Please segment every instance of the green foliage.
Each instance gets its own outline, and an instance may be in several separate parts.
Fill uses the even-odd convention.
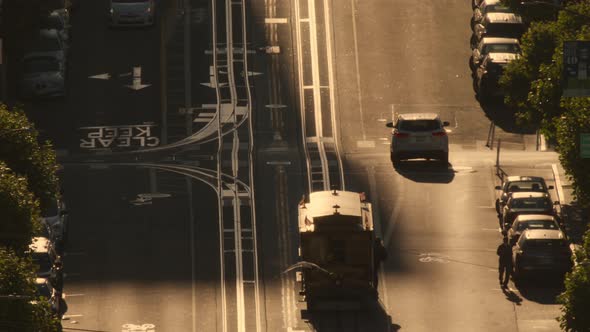
[[[580,159],[580,133],[590,133],[590,98],[563,98],[562,106],[565,110],[562,116],[555,119],[554,123],[558,145],[558,151],[560,155],[560,160],[567,174],[570,175],[575,196],[581,205],[590,205],[590,171],[590,159]]]
[[[33,196],[27,189],[27,179],[17,176],[0,161],[0,210],[2,214],[2,221],[0,224],[0,244],[14,249],[20,251],[24,251],[30,243],[33,236],[40,228],[38,203]]]
[[[588,308],[590,308],[590,231],[587,231],[584,237],[584,244],[581,250],[577,250],[575,259],[578,264],[566,277],[565,282],[565,291],[558,296],[558,301],[561,305],[561,315],[558,319],[562,330],[569,332],[583,332],[590,331],[590,315],[588,315]]]
[[[42,145],[38,144],[38,134],[33,125],[27,118],[22,109],[14,106],[11,111],[4,105],[0,104],[0,160],[4,161],[16,174],[27,177],[29,190],[38,198],[42,207],[51,202],[58,195],[58,179],[56,174],[57,168],[56,157],[49,141]]]
[[[36,298],[34,282],[35,278],[34,268],[30,258],[19,257],[14,251],[0,247],[0,330],[5,331],[58,331],[59,321],[51,312],[50,306],[46,298]]]

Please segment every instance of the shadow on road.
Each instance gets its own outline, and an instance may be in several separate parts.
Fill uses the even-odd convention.
[[[545,274],[538,276],[530,276],[525,278],[521,278],[515,285],[519,291],[522,297],[530,301],[542,304],[557,304],[556,298],[564,289],[564,276],[552,276]]]
[[[509,289],[503,288],[502,290],[507,300],[514,303],[516,305],[521,305],[523,299],[517,294]]]
[[[306,321],[315,331],[323,332],[334,331],[361,331],[384,332],[395,332],[401,329],[400,325],[392,323],[391,317],[384,309],[380,302],[375,302],[367,305],[367,307],[357,311],[313,311],[301,310],[302,319]]]
[[[524,134],[534,134],[536,129],[534,127],[521,125],[516,122],[514,111],[510,109],[504,105],[502,100],[493,101],[484,103],[480,102],[482,108],[488,118],[493,121],[496,126],[500,128],[504,131],[509,133]]]
[[[438,161],[416,160],[409,160],[400,162],[394,164],[394,168],[398,173],[406,178],[416,182],[425,183],[450,183],[454,179],[455,171],[451,164],[444,164]]]

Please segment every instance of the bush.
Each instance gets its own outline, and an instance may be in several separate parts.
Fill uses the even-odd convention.
[[[584,237],[584,244],[581,250],[577,250],[575,259],[578,264],[566,277],[565,282],[565,291],[558,296],[558,302],[562,304],[561,311],[561,316],[557,318],[563,331],[571,332],[583,332],[590,331],[590,316],[587,311],[590,306],[590,231],[587,231]]]
[[[2,214],[2,222],[0,222],[0,244],[23,253],[31,242],[31,238],[40,230],[38,203],[33,196],[27,189],[27,182],[25,178],[18,177],[0,161],[0,210]]]
[[[9,249],[0,247],[0,330],[5,331],[45,331],[49,332],[58,331],[60,325],[59,321],[52,313],[47,299],[40,299],[36,298],[36,292],[34,283],[35,277],[34,268],[30,258],[19,257],[14,251]]]

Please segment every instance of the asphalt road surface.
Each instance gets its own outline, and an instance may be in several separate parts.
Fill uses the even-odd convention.
[[[554,300],[560,284],[543,282],[502,291],[498,283],[495,250],[501,239],[494,207],[495,152],[485,148],[491,121],[497,124],[496,136],[503,138],[503,158],[525,168],[555,162],[555,154],[534,152],[534,136],[511,132],[514,126],[500,107],[481,108],[474,95],[468,62],[471,6],[466,3],[442,1],[425,4],[413,1],[298,0],[249,2],[246,7],[249,60],[254,111],[256,165],[255,172],[259,275],[260,325],[232,323],[223,315],[224,301],[222,283],[222,268],[217,195],[208,184],[186,175],[200,167],[215,170],[216,140],[152,154],[116,154],[148,147],[150,143],[170,144],[201,130],[206,125],[194,118],[210,116],[186,112],[187,108],[207,113],[217,101],[211,85],[212,7],[224,1],[179,1],[159,2],[157,25],[143,29],[111,29],[107,28],[108,1],[87,1],[73,16],[68,96],[64,100],[30,103],[26,108],[45,138],[53,139],[64,167],[61,174],[72,229],[65,259],[65,291],[69,309],[62,324],[69,330],[98,331],[388,331],[556,331],[558,308]],[[297,260],[296,204],[307,190],[301,132],[298,74],[298,56],[310,57],[313,52],[320,54],[316,62],[301,62],[309,73],[317,68],[325,99],[332,91],[335,121],[329,132],[340,139],[346,190],[366,192],[374,206],[376,227],[390,255],[382,270],[379,293],[381,306],[359,313],[330,313],[308,316],[300,299],[295,275],[282,272]],[[442,166],[424,161],[409,161],[394,170],[389,160],[389,130],[384,126],[396,113],[435,112],[450,123],[450,165]],[[137,91],[130,88],[134,67],[141,67],[141,83],[149,85]],[[134,139],[110,141],[116,125],[119,134],[131,132]],[[264,46],[280,46],[278,55],[254,51]],[[182,167],[182,173],[153,168],[154,164]],[[295,24],[303,26],[303,39],[296,36]],[[316,22],[317,36],[305,29]],[[229,309],[226,316],[234,319],[239,314]],[[256,308],[246,307],[245,312],[252,316]],[[294,21],[296,9],[304,21]],[[325,112],[321,121],[332,121]]]

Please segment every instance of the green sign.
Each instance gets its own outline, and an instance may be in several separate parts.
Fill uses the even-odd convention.
[[[580,150],[581,158],[590,158],[590,133],[581,133],[580,136]]]

